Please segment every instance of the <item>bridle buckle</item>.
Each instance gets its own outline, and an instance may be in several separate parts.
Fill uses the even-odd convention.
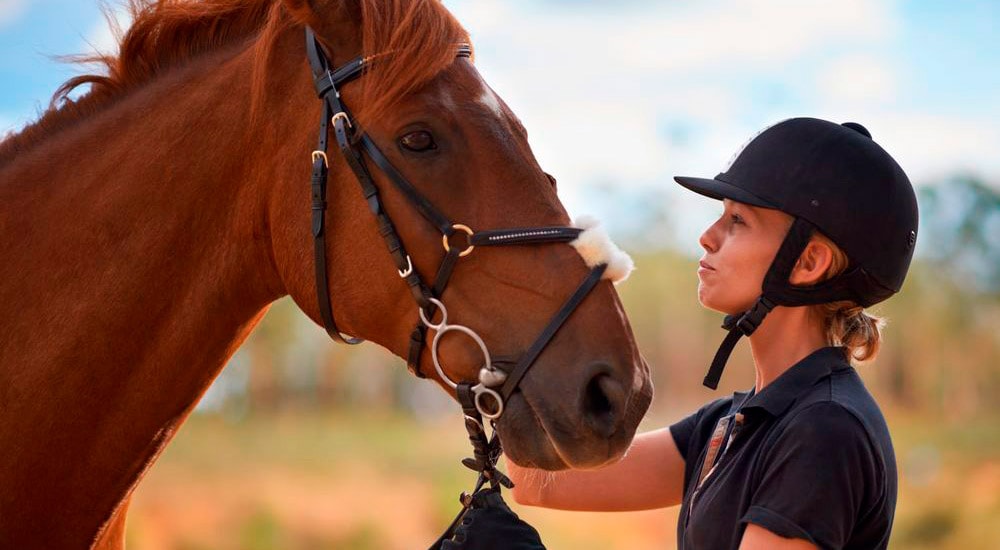
[[[401,270],[397,270],[400,277],[404,279],[410,276],[414,271],[414,269],[411,258],[408,254],[406,257],[407,264],[407,268]]]
[[[348,129],[349,128],[353,130],[353,126],[349,117],[346,112],[340,111],[332,116],[331,120],[331,124],[336,127],[336,122],[341,118]]]
[[[312,163],[315,163],[317,159],[322,159],[325,167],[329,168],[329,163],[328,158],[326,152],[319,150],[314,150],[311,155]]]

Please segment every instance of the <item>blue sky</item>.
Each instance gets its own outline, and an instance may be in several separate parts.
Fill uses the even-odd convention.
[[[747,139],[766,126],[791,115],[863,122],[879,142],[896,157],[915,183],[923,184],[957,172],[981,174],[1000,184],[1000,36],[994,28],[1000,20],[1000,1],[932,2],[753,0],[651,1],[516,0],[445,0],[474,36],[480,71],[525,123],[540,162],[559,178],[561,194],[572,212],[592,211],[623,226],[650,222],[630,217],[644,202],[659,201],[667,205],[676,238],[689,243],[718,206],[684,194],[669,182],[673,174],[715,175]],[[91,45],[105,49],[113,45],[95,0],[0,0],[0,135],[34,119],[54,90],[76,70],[56,62],[50,56],[88,51]]]

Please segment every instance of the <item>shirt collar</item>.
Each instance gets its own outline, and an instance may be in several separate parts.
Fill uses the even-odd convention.
[[[816,350],[788,369],[757,394],[753,389],[747,392],[734,392],[731,413],[738,411],[742,412],[751,409],[762,409],[773,416],[781,416],[796,399],[819,381],[835,371],[850,368],[846,353],[846,348],[838,346],[830,346]]]

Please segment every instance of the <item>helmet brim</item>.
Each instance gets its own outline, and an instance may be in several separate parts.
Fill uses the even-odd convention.
[[[780,207],[732,184],[716,179],[675,176],[675,181],[688,189],[704,196],[718,200],[729,199],[739,202],[765,208],[776,209]]]

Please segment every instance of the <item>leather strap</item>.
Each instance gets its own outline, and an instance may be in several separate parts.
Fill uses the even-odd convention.
[[[328,178],[328,168],[325,156],[314,155],[311,183],[312,211],[312,231],[314,239],[315,276],[317,296],[321,319],[328,334],[334,341],[350,345],[361,344],[363,340],[342,335],[338,328],[333,314],[329,289],[325,234],[325,218],[327,207],[326,195]],[[324,103],[324,117],[321,125],[317,151],[326,152],[327,123],[329,106]]]
[[[712,389],[717,389],[722,374],[735,345],[742,336],[749,336],[759,327],[765,316],[776,306],[773,302],[762,296],[757,301],[752,308],[740,316],[730,315],[725,318],[723,325],[729,332],[717,351],[710,367],[704,379],[703,384]]]
[[[607,265],[602,263],[594,268],[583,282],[550,321],[543,331],[510,373],[499,392],[505,404],[527,371],[572,313],[589,294],[594,287],[600,282]]]
[[[436,227],[442,234],[450,236],[454,231],[452,222],[426,199],[390,162],[367,134],[362,134],[359,138],[360,145],[380,170],[385,173],[397,188],[404,193],[409,201],[421,214],[427,220]]]

